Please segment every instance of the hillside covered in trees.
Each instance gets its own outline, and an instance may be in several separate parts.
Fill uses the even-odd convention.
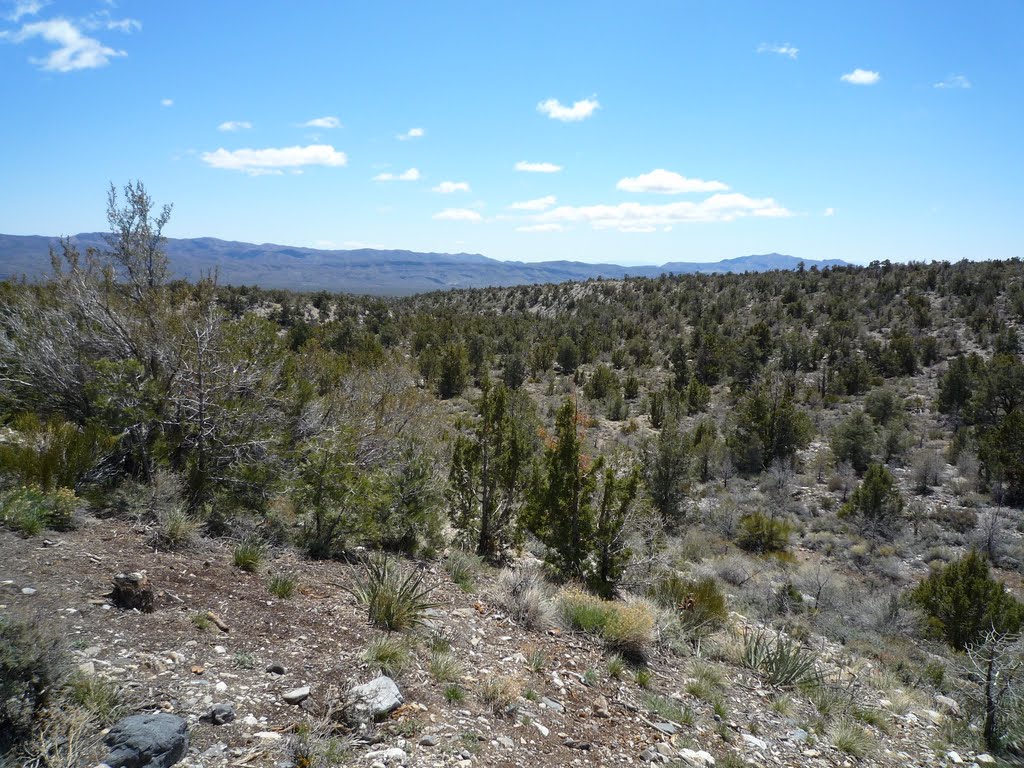
[[[140,184],[110,193],[108,245],[82,252],[69,240],[53,255],[53,276],[35,283],[0,283],[0,513],[6,554],[27,551],[43,539],[110,527],[145,552],[217,562],[211,551],[225,552],[227,578],[260,575],[276,598],[302,600],[329,580],[346,578],[345,594],[376,633],[350,652],[401,682],[423,684],[435,721],[461,709],[539,739],[506,756],[504,741],[457,737],[451,764],[521,764],[542,754],[567,762],[581,755],[576,731],[546,744],[551,699],[598,700],[656,725],[667,750],[629,754],[630,761],[704,760],[699,751],[727,766],[789,748],[784,760],[930,766],[976,753],[978,764],[1024,756],[1024,513],[1024,266],[1019,262],[891,264],[748,274],[666,276],[443,292],[389,299],[223,285],[216,278],[174,282],[161,240],[171,209],[158,209]],[[39,765],[76,764],[45,756],[31,735],[48,722],[53,743],[71,740],[55,710],[85,712],[79,754],[102,759],[95,737],[115,707],[92,707],[95,691],[141,706],[123,680],[63,674],[57,658],[31,656],[45,630],[30,612],[4,609],[0,622],[6,648],[0,707],[0,750]],[[465,605],[524,634],[519,667],[477,680],[457,662],[464,639],[443,633],[460,586],[476,595]],[[366,730],[337,719],[333,728],[300,726],[278,745],[296,765],[328,765],[366,749]],[[380,740],[426,751],[425,722],[403,709],[403,717],[368,726]],[[590,653],[574,684],[551,685],[547,669],[569,641]],[[179,617],[178,636],[203,633],[194,609],[166,598],[158,608]],[[602,763],[618,762],[594,732],[585,748]],[[330,702],[323,699],[307,720],[331,721]],[[774,716],[786,733],[756,725]]]

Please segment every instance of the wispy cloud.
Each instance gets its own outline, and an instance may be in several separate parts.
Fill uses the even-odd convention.
[[[46,0],[15,0],[13,9],[6,18],[11,21],[17,23],[24,17],[37,15],[48,3]]]
[[[564,106],[559,100],[552,98],[538,103],[537,110],[552,119],[564,122],[574,122],[581,121],[592,116],[596,110],[600,108],[599,102],[595,99],[586,99],[574,102],[572,106]]]
[[[791,59],[796,59],[799,52],[798,48],[788,43],[780,44],[774,44],[762,43],[756,49],[758,54],[771,53],[787,57]]]
[[[508,206],[510,209],[528,211],[543,211],[555,205],[557,201],[556,197],[552,195],[548,195],[543,197],[525,201],[515,202]]]
[[[961,74],[948,76],[945,80],[935,83],[932,87],[939,89],[970,89],[972,85],[971,81],[965,76]]]
[[[470,186],[468,182],[441,181],[443,182],[432,188],[432,191],[442,194],[450,194],[458,192],[470,192]]]
[[[250,175],[281,175],[284,169],[298,169],[304,166],[318,166],[339,167],[347,165],[347,155],[329,145],[314,145],[277,148],[227,150],[223,148],[201,154],[202,161],[212,168],[242,171]]]
[[[556,173],[563,170],[563,166],[558,165],[548,162],[536,162],[520,161],[515,164],[515,170],[523,172],[544,173]]]
[[[301,124],[301,127],[319,128],[326,129],[332,129],[340,127],[341,123],[338,117],[334,116],[324,116],[326,117],[315,118],[307,121]]]
[[[835,215],[835,208],[831,207],[827,207],[823,212],[823,216],[827,217],[831,217]]]
[[[713,195],[700,202],[683,201],[665,204],[648,205],[632,202],[609,205],[575,206],[562,206],[535,216],[537,223],[589,223],[594,230],[607,230],[612,229],[624,232],[651,232],[680,223],[707,222],[727,222],[746,217],[773,218],[782,218],[794,215],[772,198],[753,198],[737,193]]]
[[[525,226],[516,227],[516,231],[523,232],[558,232],[565,231],[565,227],[563,225],[556,223],[541,223],[543,224],[523,225]]]
[[[404,141],[416,138],[420,138],[425,135],[425,131],[423,128],[415,127],[402,134],[397,135],[397,140]]]
[[[879,72],[857,68],[851,72],[843,74],[840,79],[845,82],[856,85],[873,85],[879,82],[881,77]]]
[[[482,220],[481,214],[474,210],[466,208],[451,208],[440,211],[431,217],[436,220],[451,221],[478,222]]]
[[[46,71],[68,72],[105,66],[112,58],[125,56],[126,52],[108,47],[96,39],[85,35],[74,22],[65,19],[53,19],[25,24],[18,31],[5,33],[4,37],[14,43],[21,43],[34,38],[40,38],[57,46],[46,58],[29,58],[32,63]]]
[[[217,126],[217,130],[224,132],[234,132],[251,129],[253,127],[251,122],[247,121],[226,121]]]
[[[374,181],[386,182],[393,181],[417,181],[422,177],[417,168],[411,168],[399,174],[387,173],[379,174],[373,177]]]
[[[172,107],[174,104],[174,100],[169,98],[163,98],[160,103],[162,107]]]
[[[677,173],[662,169],[655,169],[648,173],[633,177],[622,178],[616,185],[619,190],[636,193],[680,194],[698,192],[722,192],[730,189],[727,185],[719,181],[707,181],[700,179],[687,178]]]

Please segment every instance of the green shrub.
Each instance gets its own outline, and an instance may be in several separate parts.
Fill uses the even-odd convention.
[[[289,599],[294,593],[296,585],[295,579],[291,576],[286,574],[276,574],[270,580],[268,586],[269,592],[280,599]]]
[[[737,538],[737,545],[745,551],[764,554],[785,551],[788,546],[790,537],[793,531],[792,526],[783,520],[772,517],[759,512],[753,512],[743,517],[740,521],[740,528]]]
[[[723,626],[728,615],[725,596],[714,578],[708,577],[692,580],[672,574],[659,580],[649,591],[649,596],[662,606],[676,611],[679,615],[680,623],[685,630],[692,634],[705,634],[715,631]]]
[[[1024,624],[1024,605],[1015,599],[998,580],[991,576],[987,560],[977,550],[972,550],[966,556],[934,571],[910,592],[910,599],[925,611],[932,632],[954,648],[965,649],[979,641],[986,632],[993,629],[1005,633],[1017,633]]]
[[[186,512],[179,508],[175,508],[159,516],[156,526],[150,537],[150,543],[155,549],[171,551],[185,549],[194,541],[198,528],[198,522]]]
[[[473,592],[476,575],[482,565],[480,558],[474,556],[460,550],[453,550],[444,561],[445,568],[455,583],[465,592]]]
[[[607,601],[575,589],[563,591],[559,601],[559,608],[563,621],[571,629],[598,636],[614,651],[631,658],[643,658],[653,637],[654,617],[649,609],[641,603],[628,604],[616,601]]]
[[[92,425],[84,428],[58,419],[43,422],[35,414],[21,414],[12,421],[11,427],[19,433],[19,441],[0,443],[0,474],[6,475],[20,486],[37,486],[46,492],[58,488],[75,488],[89,470],[116,445],[116,439],[100,427]]]
[[[385,557],[371,559],[367,564],[364,579],[354,592],[358,601],[367,608],[370,622],[389,631],[402,631],[423,624],[428,610],[436,606],[426,598],[433,589],[424,585],[422,574],[413,571],[407,572]]]
[[[60,637],[45,630],[42,620],[0,615],[0,758],[32,733],[44,708],[66,678],[69,667]]]
[[[481,685],[479,689],[479,697],[491,710],[495,715],[504,715],[512,713],[515,709],[515,705],[522,691],[522,685],[515,677],[500,676],[489,676]]]
[[[441,683],[452,684],[459,680],[462,676],[464,672],[462,664],[457,657],[449,651],[434,651],[431,655],[430,664],[429,666],[431,675],[437,682]]]
[[[77,500],[72,490],[65,488],[60,488],[51,492],[45,492],[36,487],[21,487],[0,494],[0,523],[24,536],[34,536],[46,529],[64,531],[72,529]]]
[[[743,666],[758,673],[767,684],[780,687],[791,687],[811,683],[820,678],[813,655],[801,647],[800,644],[780,634],[776,635],[765,630],[745,631],[743,647]]]
[[[860,760],[868,756],[874,749],[876,745],[875,739],[869,732],[852,720],[847,718],[841,718],[833,723],[828,730],[829,741],[839,750]]]
[[[872,464],[868,468],[863,480],[839,513],[840,517],[855,519],[861,528],[877,534],[891,535],[899,528],[896,524],[902,513],[904,504],[893,476],[885,467],[879,464]]]
[[[371,641],[364,652],[363,657],[365,661],[379,668],[383,674],[393,677],[398,677],[408,666],[411,660],[411,656],[408,643],[399,637],[389,636],[382,636]]]
[[[233,551],[233,562],[234,566],[248,573],[255,573],[259,568],[262,562],[265,552],[263,544],[256,540],[252,539],[248,539],[237,544]]]

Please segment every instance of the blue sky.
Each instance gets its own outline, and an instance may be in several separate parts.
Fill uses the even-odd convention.
[[[631,263],[711,260],[774,251],[810,258],[920,260],[1024,257],[1024,147],[1020,138],[1024,112],[1024,4],[1011,0],[972,3],[930,2],[415,2],[82,2],[0,1],[0,233],[50,235],[103,230],[106,186],[141,178],[156,199],[176,206],[166,234],[342,248],[361,246],[475,252],[507,260],[571,259]]]

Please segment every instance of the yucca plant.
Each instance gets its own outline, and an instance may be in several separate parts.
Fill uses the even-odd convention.
[[[371,559],[367,564],[364,580],[352,591],[358,601],[367,608],[370,622],[389,631],[402,631],[425,623],[426,612],[437,605],[427,600],[432,588],[424,585],[422,574],[412,571],[407,571],[385,557]]]
[[[779,687],[791,687],[812,682],[820,678],[814,657],[796,642],[780,634],[773,638],[770,633],[764,630],[754,632],[750,631],[744,633],[743,666],[758,673],[767,684]]]
[[[271,594],[281,599],[288,599],[294,594],[296,586],[295,580],[292,576],[285,574],[276,574],[270,580],[268,584],[268,589]]]

